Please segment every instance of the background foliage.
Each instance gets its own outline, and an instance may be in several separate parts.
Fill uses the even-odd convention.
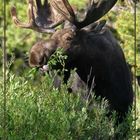
[[[7,74],[8,79],[7,80],[8,84],[7,99],[8,99],[7,108],[8,123],[7,127],[8,137],[10,140],[21,139],[34,139],[41,140],[45,139],[52,140],[59,139],[74,140],[78,139],[83,140],[87,139],[88,140],[93,139],[94,134],[94,138],[101,139],[105,138],[108,139],[113,135],[114,131],[112,128],[114,122],[113,118],[110,122],[105,116],[106,107],[106,102],[104,101],[100,104],[95,102],[96,106],[94,110],[89,114],[86,102],[81,102],[80,96],[76,96],[70,95],[66,93],[66,86],[62,85],[61,91],[53,89],[52,84],[52,78],[47,75],[44,77],[42,77],[37,73],[29,68],[28,63],[28,52],[31,47],[36,41],[41,39],[41,37],[45,39],[49,37],[47,34],[42,34],[29,30],[16,28],[11,19],[10,10],[11,5],[16,5],[18,12],[19,18],[23,21],[27,20],[26,1],[16,0],[6,0],[7,4],[7,52],[8,66],[9,70]],[[108,20],[107,24],[111,29],[114,34],[118,40],[125,54],[128,63],[134,66],[134,20],[133,5],[127,1],[130,0],[126,0],[123,2],[119,1],[117,5],[104,17]],[[140,9],[138,3],[137,9],[137,75],[140,75],[140,23],[138,20],[140,17]],[[0,56],[0,60],[2,60],[2,50],[3,30],[1,27],[3,27],[3,18],[2,1],[0,1]],[[69,0],[79,10],[83,11],[87,2],[86,0]],[[0,69],[0,116],[2,116],[3,111],[2,108],[3,104],[2,91],[2,73]],[[138,115],[137,124],[138,131],[137,138],[139,138],[140,128],[140,105],[137,101],[137,117]],[[2,126],[3,121],[1,117],[0,121],[0,140],[3,133]],[[131,139],[134,133],[133,126],[132,124],[130,136],[128,137]],[[137,100],[140,100],[139,92],[139,88],[137,85]],[[130,117],[129,121],[133,122],[132,118]],[[0,67],[2,67],[2,62],[0,62]]]

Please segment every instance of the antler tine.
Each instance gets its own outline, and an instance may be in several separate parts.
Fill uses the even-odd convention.
[[[29,0],[28,5],[29,5],[28,8],[29,21],[29,25],[30,23],[33,28],[35,25],[35,18],[34,11],[33,6],[34,8],[34,4],[33,0]]]
[[[75,20],[75,14],[72,7],[71,7],[70,3],[66,0],[62,0],[69,13],[71,17]]]
[[[16,9],[13,5],[11,8],[11,13],[13,22],[18,26],[20,27],[29,28],[31,26],[28,24],[20,23],[22,22],[18,19]]]
[[[33,0],[29,0],[28,3],[29,4],[28,8],[28,12],[29,18],[28,16],[29,20],[28,23],[23,23],[19,20],[17,16],[16,7],[15,6],[11,7],[11,13],[13,21],[18,27],[25,28],[29,28],[29,29],[33,28],[35,21],[34,20],[33,5]]]
[[[61,9],[59,7],[56,3],[57,2],[52,1],[50,2],[51,4],[54,8],[55,9],[61,14],[62,14],[64,18],[70,21],[70,20],[66,15],[68,14]]]
[[[48,6],[48,0],[45,0],[44,2],[44,6]]]
[[[78,23],[79,28],[82,28],[96,21],[106,14],[115,4],[117,1],[118,0],[99,0],[99,2],[95,3],[94,0],[92,0],[91,8],[89,8],[89,9],[84,20],[83,21]]]
[[[42,7],[41,6],[41,0],[36,0],[37,9],[38,8]]]
[[[75,13],[74,12],[72,8],[67,0],[62,0],[63,4],[65,7],[67,11],[66,11],[62,8],[60,8],[58,3],[56,1],[52,0],[50,2],[51,4],[54,8],[55,9],[62,15],[65,19],[74,24],[77,22],[76,19]]]

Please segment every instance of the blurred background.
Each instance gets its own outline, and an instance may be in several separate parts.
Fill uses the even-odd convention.
[[[17,8],[18,14],[20,21],[27,21],[27,5],[26,1],[16,0],[6,0],[7,5],[6,14],[7,25],[6,27],[7,37],[6,35],[7,63],[8,70],[7,91],[7,109],[8,123],[7,127],[8,131],[8,135],[11,140],[19,140],[23,139],[28,140],[32,139],[43,140],[55,140],[56,138],[61,139],[72,140],[80,138],[84,140],[90,138],[88,139],[92,139],[91,134],[94,132],[97,136],[99,140],[104,138],[109,139],[109,135],[112,131],[110,122],[104,119],[104,105],[99,107],[91,113],[92,115],[87,116],[87,111],[82,103],[77,98],[73,97],[66,97],[70,95],[65,95],[66,87],[63,87],[61,91],[60,91],[52,90],[50,86],[53,83],[49,77],[45,77],[43,80],[35,81],[34,76],[35,74],[29,66],[28,63],[28,53],[30,49],[38,40],[42,39],[47,39],[51,35],[39,33],[31,30],[23,29],[17,27],[13,24],[12,19],[10,13],[10,7],[14,4]],[[117,4],[102,18],[107,20],[106,26],[108,26],[115,36],[120,44],[123,50],[128,64],[133,74],[134,74],[134,8],[134,4],[133,0],[118,0]],[[137,87],[136,85],[137,91],[136,96],[137,102],[137,131],[139,135],[136,139],[140,139],[140,102],[139,104],[140,96],[140,87],[137,85],[140,85],[140,15],[140,1],[137,0],[137,19],[136,23],[137,33],[136,52],[137,56],[136,77]],[[3,112],[2,107],[3,107],[2,84],[3,84],[2,77],[2,49],[4,16],[3,9],[3,4],[0,0],[0,117]],[[89,0],[69,0],[74,9],[78,11],[79,18],[82,18],[88,6]],[[0,139],[3,132],[1,124],[3,121],[1,117],[0,122]],[[133,136],[134,128],[133,126],[132,134],[131,139]],[[70,126],[71,122],[73,125],[72,129]],[[40,125],[43,121],[45,124]],[[58,106],[58,108],[53,106],[54,105]],[[102,120],[106,121],[104,124]],[[58,94],[61,92],[62,95]],[[53,113],[50,111],[54,111]],[[103,129],[102,124],[104,127]]]

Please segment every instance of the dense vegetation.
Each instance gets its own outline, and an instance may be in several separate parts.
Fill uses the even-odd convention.
[[[95,100],[93,95],[94,107],[90,112],[88,106],[89,101],[81,99],[80,92],[73,94],[68,94],[66,85],[62,85],[60,90],[53,88],[53,77],[46,74],[44,77],[40,76],[34,69],[29,69],[27,61],[28,51],[35,42],[41,38],[48,38],[49,36],[45,34],[40,34],[29,30],[16,28],[12,22],[9,10],[11,5],[14,4],[18,7],[18,12],[22,20],[25,21],[26,13],[26,2],[22,2],[22,4],[20,0],[13,0],[11,1],[7,0],[7,55],[8,61],[7,65],[8,69],[7,74],[7,120],[6,118],[7,125],[7,135],[9,140],[19,140],[23,139],[27,140],[46,140],[44,139],[53,140],[64,140],[76,140],[78,139],[83,140],[100,139],[107,140],[113,137],[114,133],[121,133],[121,125],[115,131],[113,128],[115,116],[111,120],[106,117],[107,107],[107,102],[103,100],[100,104],[98,100]],[[128,3],[118,3],[115,10],[115,8],[104,17],[109,21],[108,24],[119,41],[123,49],[128,63],[134,66],[134,25],[133,10],[132,5],[128,5]],[[140,53],[140,26],[137,20],[137,23],[137,75],[140,75]],[[140,90],[137,84],[137,91],[136,95],[137,103],[137,138],[140,139],[140,103],[137,101],[140,100]],[[0,69],[0,116],[3,116],[3,88],[2,72]],[[129,139],[133,138],[135,133],[134,128],[134,120],[130,115],[127,120],[132,124],[131,131],[128,135]],[[71,3],[76,6],[80,10],[84,7],[86,0],[77,1],[75,0],[70,0]],[[0,27],[3,27],[3,16],[2,5],[0,1]],[[3,134],[3,117],[0,117],[0,140]],[[3,29],[0,28],[0,46],[2,46],[3,33]],[[138,4],[137,19],[140,19],[140,9]],[[0,48],[0,56],[0,60],[2,60],[2,49]],[[2,62],[0,62],[0,67],[2,67]]]

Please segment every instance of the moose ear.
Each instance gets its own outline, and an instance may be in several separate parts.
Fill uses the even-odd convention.
[[[34,51],[30,52],[29,61],[29,63],[30,67],[34,67],[37,66],[39,61],[37,55]]]

